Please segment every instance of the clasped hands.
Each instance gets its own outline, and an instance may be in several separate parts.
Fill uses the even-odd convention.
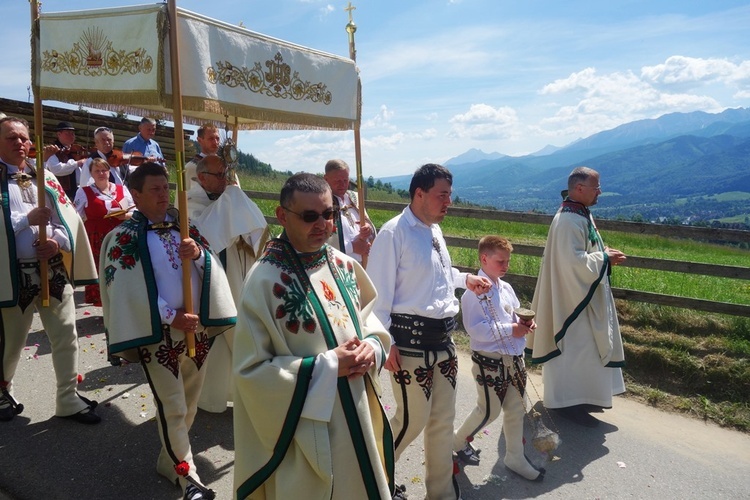
[[[362,341],[357,337],[353,337],[341,345],[333,349],[338,359],[338,377],[345,377],[352,379],[363,376],[371,367],[375,365],[375,351],[372,345],[368,342]]]

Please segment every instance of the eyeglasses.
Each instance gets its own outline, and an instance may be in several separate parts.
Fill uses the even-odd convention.
[[[309,210],[304,211],[303,213],[299,213],[282,206],[283,209],[296,215],[302,219],[306,223],[312,223],[317,222],[321,216],[324,220],[331,220],[335,217],[338,212],[338,209],[326,209],[323,213],[319,213],[315,211]]]
[[[218,173],[215,173],[207,171],[201,172],[208,175],[210,175],[214,176],[218,179],[225,179],[227,176],[227,169],[223,171]]]
[[[580,183],[581,186],[593,189],[597,191],[601,191],[601,185],[593,186],[588,185]]]

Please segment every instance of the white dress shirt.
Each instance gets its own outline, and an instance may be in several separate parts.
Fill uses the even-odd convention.
[[[390,327],[392,313],[418,315],[434,319],[442,319],[455,316],[459,311],[459,302],[455,295],[455,288],[465,288],[468,273],[463,273],[452,267],[451,259],[439,224],[427,225],[420,221],[408,205],[400,214],[383,225],[371,248],[368,263],[368,273],[378,292],[378,299],[374,310],[377,317],[386,327]]]
[[[494,281],[491,289],[487,296],[492,306],[481,301],[485,296],[478,297],[476,294],[469,292],[464,293],[461,299],[461,307],[464,328],[470,337],[470,346],[472,350],[491,352],[516,356],[522,356],[525,345],[525,337],[517,338],[512,336],[513,322],[518,322],[518,318],[513,311],[521,305],[512,287],[507,283],[499,279]],[[481,269],[477,275],[486,277],[492,281]]]
[[[182,264],[178,254],[181,238],[178,230],[171,229],[168,234],[160,235],[158,231],[148,230],[146,234],[147,242],[158,293],[158,306],[162,322],[170,325],[176,316],[176,310],[184,307],[182,280]],[[193,262],[194,268],[191,273],[191,279],[193,299],[193,311],[199,311],[200,301],[201,281],[205,263],[205,254],[202,250],[199,258]],[[170,222],[175,220],[168,214],[164,222]]]
[[[36,179],[32,179],[32,184],[29,189],[30,199],[24,201],[22,190],[10,176],[18,172],[20,168],[3,162],[7,166],[9,203],[11,223],[14,231],[16,248],[16,258],[21,259],[36,259],[36,249],[33,245],[38,238],[39,226],[29,224],[28,213],[38,206]],[[47,237],[56,241],[62,250],[70,252],[71,245],[67,234],[56,210],[53,209],[51,219],[47,226]],[[46,206],[54,208],[54,202],[45,190]],[[30,169],[24,166],[23,171],[31,173]]]

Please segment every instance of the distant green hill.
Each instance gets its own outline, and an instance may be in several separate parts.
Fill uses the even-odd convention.
[[[652,120],[641,120],[590,136],[545,156],[506,157],[481,160],[465,164],[449,163],[454,176],[454,193],[463,200],[507,210],[553,212],[559,206],[561,190],[565,188],[567,176],[574,166],[585,165],[601,172],[604,191],[596,210],[600,217],[648,220],[668,219],[672,222],[706,223],[719,219],[744,221],[750,212],[747,200],[714,196],[729,192],[750,193],[750,109],[738,108],[715,114],[702,113],[674,113]],[[411,176],[383,178],[397,189],[407,186]]]

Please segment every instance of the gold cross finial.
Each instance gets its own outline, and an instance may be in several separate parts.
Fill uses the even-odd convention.
[[[352,11],[357,9],[355,8],[357,7],[352,6],[351,2],[348,2],[348,5],[344,10],[348,12],[349,16],[349,21],[350,23],[353,22]]]

